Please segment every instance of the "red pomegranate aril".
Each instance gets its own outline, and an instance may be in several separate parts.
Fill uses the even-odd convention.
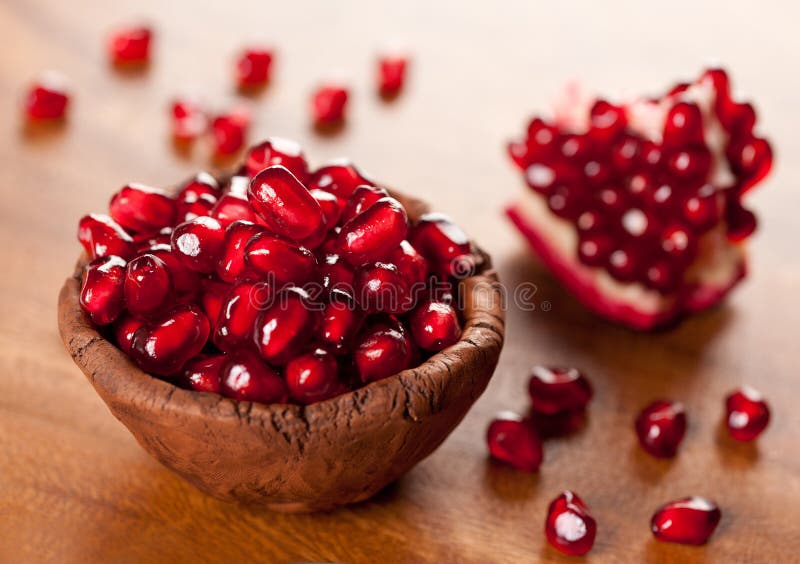
[[[341,222],[345,223],[362,213],[381,199],[385,197],[389,197],[389,193],[384,188],[370,185],[360,185],[355,188],[347,200],[346,205],[342,214]]]
[[[211,132],[213,136],[214,148],[217,155],[222,157],[234,154],[243,146],[246,138],[250,123],[250,112],[242,108],[237,108],[226,114],[220,115],[214,118],[211,123]]]
[[[751,137],[730,144],[727,150],[727,157],[733,171],[743,179],[742,192],[746,190],[764,178],[772,167],[772,152],[769,143],[763,139]]]
[[[143,370],[161,376],[168,376],[180,371],[186,362],[197,355],[204,347],[208,339],[210,328],[208,320],[197,305],[187,304],[177,307],[167,314],[162,316],[151,325],[144,325],[136,331],[133,339],[131,356]]]
[[[338,246],[343,257],[354,266],[381,260],[391,252],[405,239],[408,232],[408,220],[405,209],[395,198],[386,197],[381,199],[358,215],[345,223],[338,237]]]
[[[381,321],[370,325],[358,335],[353,348],[353,357],[357,372],[362,382],[367,383],[383,379],[396,374],[409,367],[412,360],[412,346],[401,324]]]
[[[590,383],[584,374],[577,369],[556,367],[535,366],[531,370],[528,388],[532,409],[537,412],[550,415],[569,410],[584,410],[593,396],[593,390]]]
[[[383,312],[397,314],[408,312],[414,306],[409,294],[409,289],[406,281],[395,265],[387,263],[377,262],[364,264],[356,270],[353,285],[356,299],[359,304],[366,312],[371,313]]]
[[[637,164],[639,158],[640,142],[639,138],[632,136],[626,136],[616,144],[612,150],[611,161],[616,171],[623,174],[631,172]]]
[[[319,230],[324,221],[323,212],[319,204],[304,185],[286,168],[280,165],[273,165],[261,171],[252,179],[248,193],[248,199],[254,210],[264,221],[268,228],[278,235],[295,240],[301,240],[309,237]]]
[[[396,96],[401,90],[404,84],[406,70],[408,62],[407,57],[400,55],[386,55],[379,58],[378,65],[378,89],[380,94],[385,97]]]
[[[246,245],[255,235],[266,232],[265,228],[252,222],[239,220],[232,223],[227,227],[224,241],[216,269],[217,276],[223,281],[229,283],[234,283],[257,277],[257,273],[250,267],[246,260]]]
[[[177,226],[172,233],[171,246],[173,254],[183,265],[192,270],[203,273],[210,273],[214,271],[220,257],[225,237],[225,230],[217,220],[211,217],[201,216],[189,221],[185,222]]]
[[[596,141],[603,144],[610,143],[622,134],[627,124],[627,119],[623,108],[609,103],[603,100],[597,100],[590,110],[590,126],[589,135]]]
[[[210,215],[212,210],[217,202],[220,195],[219,185],[209,173],[201,172],[193,179],[185,184],[176,197],[177,213],[178,223],[187,221],[199,216],[205,216]]]
[[[252,338],[255,322],[260,312],[263,301],[269,299],[269,286],[265,284],[259,284],[243,283],[231,288],[227,296],[222,303],[219,315],[214,324],[212,339],[214,344],[221,350],[225,352],[232,352],[252,343]],[[258,296],[257,292],[263,295]]]
[[[680,285],[681,281],[679,277],[679,273],[677,269],[670,261],[662,259],[658,259],[646,268],[645,275],[645,284],[664,294],[670,294],[676,290]]]
[[[249,48],[240,55],[236,62],[236,77],[237,83],[240,88],[256,88],[265,85],[269,80],[273,55],[271,51],[263,48]]]
[[[428,301],[416,307],[410,316],[410,327],[415,343],[421,348],[428,351],[438,352],[458,342],[461,335],[461,325],[456,311],[451,304],[434,301]]]
[[[768,426],[770,419],[770,408],[759,392],[748,386],[743,386],[728,395],[725,400],[726,410],[726,426],[731,437],[738,441],[748,442],[756,439]]]
[[[670,502],[659,508],[651,518],[651,530],[656,539],[660,541],[691,545],[702,545],[706,543],[715,530],[721,518],[721,512],[717,504],[706,498],[695,496]]]
[[[101,257],[115,255],[124,258],[130,257],[134,251],[134,240],[126,231],[109,216],[101,214],[90,214],[83,217],[79,223],[78,238],[91,260]]]
[[[691,102],[678,102],[672,106],[668,112],[663,131],[663,141],[665,147],[672,148],[690,145],[695,145],[704,146],[703,129],[703,121],[700,109],[697,105]]]
[[[94,323],[98,325],[106,325],[113,322],[121,314],[125,307],[124,296],[124,288],[126,269],[126,263],[122,258],[115,256],[106,256],[94,260],[85,267],[80,298],[80,305]]]
[[[312,174],[308,183],[309,190],[320,189],[324,190],[333,194],[340,198],[346,199],[350,197],[354,190],[361,185],[371,185],[372,183],[350,162],[346,160],[340,160],[331,163],[318,169]]]
[[[683,181],[694,180],[703,180],[707,177],[711,167],[711,155],[708,149],[704,146],[699,146],[680,150],[670,155],[667,161],[667,167],[671,174],[676,178]]]
[[[544,158],[553,153],[557,146],[559,138],[559,130],[554,126],[545,122],[539,118],[535,118],[530,123],[527,132],[527,145],[529,158]]]
[[[310,193],[320,206],[323,212],[324,222],[326,229],[330,229],[337,226],[342,215],[343,207],[341,200],[333,194],[320,189],[311,189]]]
[[[595,204],[603,216],[620,217],[627,208],[628,204],[625,192],[620,188],[612,186],[605,186],[595,194],[596,200]]]
[[[418,222],[411,231],[410,242],[430,263],[433,270],[453,275],[455,270],[454,266],[466,256],[471,255],[471,246],[467,236],[448,216],[438,213],[426,213],[421,216]]]
[[[566,490],[550,503],[545,524],[545,533],[549,543],[556,549],[564,554],[572,556],[582,556],[588,553],[592,548],[595,540],[597,528],[596,521],[591,515],[587,506],[579,496],[571,491]]]
[[[757,220],[755,214],[741,206],[739,202],[729,202],[725,209],[725,220],[727,228],[727,237],[730,241],[735,242],[742,241],[748,237],[756,230],[757,224]]]
[[[614,251],[614,241],[612,237],[603,233],[591,234],[581,235],[578,244],[578,256],[581,261],[588,266],[597,267],[605,265],[609,258],[612,251]]]
[[[327,85],[319,88],[313,93],[312,100],[312,115],[315,123],[319,125],[334,125],[344,120],[348,96],[348,90],[342,86],[332,85]]]
[[[311,304],[308,294],[300,288],[290,287],[281,291],[276,295],[273,305],[261,312],[255,326],[255,343],[262,358],[271,364],[280,365],[285,363],[299,354],[313,336],[319,323],[319,311]]]
[[[205,132],[208,126],[208,120],[204,110],[200,102],[190,97],[183,97],[173,101],[171,108],[172,124],[172,134],[175,140],[186,143],[191,142]]]
[[[310,404],[328,399],[341,393],[346,389],[338,377],[338,364],[335,357],[324,349],[316,349],[311,352],[292,359],[286,366],[284,371],[290,398],[302,404]]]
[[[687,229],[680,225],[673,225],[668,227],[663,233],[661,237],[661,248],[666,255],[670,258],[672,262],[680,264],[689,264],[694,258],[697,251],[697,241],[693,234]]]
[[[696,194],[692,195],[683,202],[682,209],[683,216],[690,225],[699,231],[705,231],[717,224],[721,216],[719,199],[715,187],[707,183],[699,189]]]
[[[188,268],[177,258],[173,252],[170,244],[160,244],[152,247],[146,251],[162,260],[167,266],[171,278],[176,301],[180,303],[185,303],[193,300],[199,293],[201,289],[201,283],[198,273]]]
[[[231,285],[211,279],[204,279],[202,285],[202,289],[199,301],[199,304],[208,319],[213,322],[219,319],[224,302],[230,291]]]
[[[245,196],[232,192],[228,192],[220,197],[212,209],[209,215],[220,222],[224,229],[236,221],[245,221],[253,223],[260,222],[260,218],[256,215]]]
[[[318,330],[318,340],[321,346],[338,355],[347,353],[354,339],[358,333],[364,321],[364,314],[357,305],[353,297],[345,291],[340,289],[332,289],[329,303],[325,305]]]
[[[316,279],[318,273],[316,257],[311,251],[290,241],[276,237],[265,231],[254,236],[245,244],[245,255],[247,264],[264,279],[277,288],[289,284],[301,284]]]
[[[638,262],[638,258],[631,247],[619,248],[610,253],[606,266],[609,273],[616,279],[621,282],[631,282],[637,279],[640,268]]]
[[[417,250],[412,244],[404,239],[394,251],[387,256],[387,262],[395,265],[406,282],[413,295],[416,295],[418,289],[422,289],[424,287],[429,270],[428,261]]]
[[[348,292],[352,292],[354,287],[355,269],[346,261],[336,254],[326,254],[322,260],[320,266],[320,279],[322,283],[323,290],[330,292],[336,289],[344,290]]]
[[[27,93],[24,103],[24,108],[27,118],[32,121],[45,120],[59,120],[65,117],[69,105],[70,97],[66,88],[65,79],[57,73],[48,72],[44,74],[32,85]]]
[[[288,391],[284,381],[277,372],[254,354],[248,351],[238,351],[228,356],[221,370],[221,393],[227,397],[241,401],[250,401],[264,403],[285,403],[288,398]]]
[[[139,184],[128,184],[113,196],[109,204],[110,214],[115,221],[125,229],[140,233],[149,233],[157,231],[163,227],[173,225],[177,212],[176,202],[163,190]]]
[[[198,357],[191,360],[186,364],[178,382],[182,387],[196,391],[216,393],[221,393],[221,369],[228,359],[225,355],[216,355],[207,357]]]
[[[138,64],[146,63],[149,59],[150,45],[152,37],[152,32],[148,27],[142,26],[119,29],[112,35],[109,46],[109,51],[112,62],[117,65]]]
[[[259,144],[254,146],[248,151],[245,163],[248,176],[253,177],[266,168],[276,165],[281,165],[294,175],[300,182],[305,183],[309,176],[308,165],[301,146],[296,142],[286,139],[275,137],[271,137]]]
[[[514,412],[505,411],[497,414],[488,427],[486,439],[490,455],[494,459],[509,465],[518,470],[526,472],[534,472],[538,470],[542,462],[543,457],[542,442],[532,425]]]
[[[640,165],[650,170],[658,170],[663,163],[663,156],[662,147],[651,141],[645,141],[641,143],[640,152]]]
[[[635,420],[635,428],[641,447],[650,454],[658,458],[670,458],[675,456],[678,448],[686,432],[687,420],[684,406],[680,403],[667,400],[658,400],[650,404],[641,411]]]
[[[124,287],[125,302],[129,311],[135,315],[146,316],[163,309],[171,297],[172,291],[172,281],[167,264],[154,254],[143,254],[128,262]]]
[[[115,340],[119,348],[124,352],[129,355],[131,354],[132,344],[133,338],[137,330],[145,324],[145,321],[131,315],[123,315],[114,322],[113,329]]]
[[[755,124],[756,118],[755,110],[751,104],[747,103],[738,103],[734,101],[726,95],[716,97],[715,109],[720,121],[727,132],[733,137],[737,137],[750,134]]]
[[[549,209],[557,216],[567,220],[574,221],[585,209],[585,204],[584,197],[575,186],[564,184],[558,184],[547,197],[547,204]]]

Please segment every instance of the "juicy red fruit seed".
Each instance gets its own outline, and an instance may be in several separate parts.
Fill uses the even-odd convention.
[[[260,220],[253,210],[248,201],[245,194],[241,195],[232,191],[222,195],[211,210],[209,215],[218,220],[223,227],[226,228],[235,221],[245,221],[254,223]]]
[[[428,213],[421,216],[418,222],[411,231],[410,243],[431,263],[432,268],[437,272],[449,275],[456,275],[465,257],[470,257],[471,247],[468,237],[450,218],[443,214],[437,213]]]
[[[139,233],[151,233],[174,223],[177,211],[176,203],[164,190],[139,184],[128,184],[113,196],[109,205],[110,215],[119,225],[128,230]]]
[[[124,288],[126,269],[126,262],[118,256],[108,256],[96,259],[87,265],[84,271],[80,301],[81,307],[96,325],[106,325],[113,322],[124,310]]]
[[[171,237],[171,248],[174,255],[184,266],[192,270],[203,273],[210,273],[214,271],[220,257],[225,237],[225,230],[217,220],[206,216],[201,216],[189,221],[185,222],[177,226],[174,230]]]
[[[59,75],[52,73],[46,73],[37,80],[30,88],[26,96],[24,104],[25,114],[29,120],[57,120],[65,118],[69,103],[69,94],[66,89],[63,78]]]
[[[383,188],[370,185],[361,185],[355,188],[347,200],[346,205],[341,218],[342,222],[345,223],[357,216],[373,205],[379,200],[385,197],[389,197],[389,193]]]
[[[595,540],[597,528],[596,521],[591,515],[587,506],[579,496],[571,491],[566,490],[550,503],[545,524],[545,533],[549,543],[555,548],[566,555],[579,556],[587,554],[592,548]]]
[[[208,357],[198,357],[191,360],[186,364],[180,378],[178,380],[178,384],[185,388],[197,391],[217,393],[221,393],[221,383],[220,376],[222,367],[227,361],[227,357],[223,355],[216,355]]]
[[[208,121],[202,106],[198,101],[192,98],[185,97],[173,101],[171,108],[172,124],[172,134],[175,140],[187,143],[192,141],[205,132],[208,125]]]
[[[309,174],[307,161],[300,145],[293,141],[281,138],[272,137],[253,147],[248,151],[245,163],[248,176],[253,177],[266,168],[276,165],[280,165],[284,167],[303,183],[307,181]]]
[[[133,252],[134,242],[132,237],[118,224],[109,216],[101,214],[90,214],[83,217],[79,222],[78,237],[87,254],[92,260],[100,257],[114,255],[127,259]]]
[[[265,403],[286,403],[288,395],[285,382],[276,371],[266,364],[256,355],[247,351],[238,351],[229,356],[221,371],[221,391],[223,395],[241,401],[251,401]]]
[[[487,443],[491,457],[522,471],[529,472],[534,472],[538,470],[543,458],[542,442],[532,425],[516,414],[511,412],[501,412],[492,421],[487,430]]]
[[[402,205],[393,198],[387,197],[379,200],[363,212],[346,223],[339,234],[337,243],[343,257],[354,266],[381,260],[391,252],[405,239],[408,232],[408,218]]]
[[[271,51],[261,48],[251,48],[244,51],[239,57],[236,62],[236,77],[237,83],[240,88],[256,88],[264,85],[269,81],[273,55]]]
[[[346,107],[348,99],[348,90],[341,86],[330,85],[320,87],[313,93],[312,100],[312,114],[315,123],[319,125],[334,125],[344,120]]]
[[[314,189],[309,191],[312,196],[320,206],[323,212],[324,224],[327,230],[337,226],[342,215],[343,209],[343,203],[338,197],[331,193],[320,189]]]
[[[349,198],[357,186],[372,184],[351,162],[344,160],[331,163],[316,170],[311,176],[308,183],[309,190],[317,189],[321,189],[331,193],[340,198]]]
[[[133,338],[137,330],[145,324],[145,320],[129,315],[123,315],[117,319],[113,326],[113,332],[115,340],[119,348],[124,352],[129,355],[131,354]]]
[[[625,129],[627,121],[623,107],[613,105],[603,100],[598,100],[592,107],[590,111],[590,131],[589,135],[595,140],[602,143],[607,143],[618,137]]]
[[[751,441],[758,437],[768,426],[770,419],[770,409],[763,397],[758,391],[748,386],[744,386],[727,395],[725,403],[726,407],[726,426],[731,437],[738,441]]]
[[[172,282],[169,270],[165,262],[153,254],[143,254],[130,261],[127,266],[124,288],[125,301],[129,311],[135,315],[148,315],[163,309],[170,299],[172,292]]]
[[[687,419],[684,406],[680,403],[666,400],[658,400],[645,407],[637,417],[635,423],[635,428],[641,447],[650,454],[658,458],[670,458],[675,456],[686,431]]]
[[[256,277],[256,273],[251,269],[246,261],[245,249],[248,242],[256,235],[265,232],[265,228],[248,221],[235,221],[227,227],[224,241],[216,268],[216,274],[223,282],[234,283]]]
[[[721,512],[717,504],[706,498],[694,496],[667,503],[655,512],[651,520],[651,529],[655,537],[660,541],[692,545],[701,545],[706,543],[715,530],[721,518]]]
[[[246,262],[253,271],[278,288],[284,285],[307,282],[317,278],[317,260],[313,253],[304,247],[274,236],[267,232],[263,232],[256,235],[249,240],[245,247]]]
[[[177,214],[178,222],[188,221],[196,217],[210,215],[212,210],[217,202],[220,194],[220,190],[216,181],[213,177],[206,173],[201,172],[192,180],[186,183],[176,197]]]
[[[387,258],[388,262],[396,266],[408,285],[413,295],[415,295],[424,287],[429,268],[427,261],[409,242],[404,240],[400,244]]]
[[[319,276],[324,290],[329,293],[337,289],[352,293],[354,289],[355,269],[337,254],[326,254],[322,260],[320,265]]]
[[[338,355],[348,353],[350,348],[364,321],[364,313],[356,306],[354,298],[345,291],[338,289],[332,289],[329,302],[323,310],[317,336],[318,340],[323,347]]]
[[[412,346],[405,331],[399,323],[380,322],[367,327],[357,338],[353,350],[353,357],[358,374],[363,384],[383,379],[398,373],[409,367],[412,359]]]
[[[254,337],[256,346],[262,358],[273,365],[282,365],[299,354],[313,336],[319,322],[319,313],[310,303],[310,299],[307,293],[300,288],[290,287],[283,290],[276,296],[272,305],[260,313],[256,323]]]
[[[355,274],[353,285],[356,299],[361,307],[368,313],[383,312],[397,314],[405,313],[413,307],[407,283],[395,265],[386,263],[377,262],[365,264],[358,268]]]
[[[119,65],[132,64],[142,64],[148,62],[152,36],[152,32],[148,27],[138,26],[118,30],[112,35],[109,46],[109,52],[112,62]]]
[[[590,383],[583,373],[576,369],[570,368],[536,366],[530,370],[529,391],[532,409],[542,414],[551,415],[566,411],[581,410],[585,409],[594,394]]]
[[[198,307],[192,304],[178,306],[167,314],[163,315],[152,324],[144,325],[137,330],[133,338],[131,356],[143,370],[161,376],[168,376],[180,371],[187,361],[196,356],[205,347],[211,329],[208,320]]]
[[[436,301],[428,301],[419,305],[412,313],[410,320],[410,328],[416,344],[421,348],[428,351],[437,352],[457,343],[461,334],[461,327],[456,310],[449,304]]]
[[[271,230],[280,236],[296,240],[302,240],[311,236],[323,226],[324,219],[322,209],[307,189],[285,166],[273,165],[261,171],[252,179],[248,192],[248,198],[253,208]]]
[[[345,388],[338,378],[338,363],[333,355],[322,349],[317,349],[312,352],[302,355],[291,360],[285,367],[285,375],[290,397],[301,404],[309,404],[325,400],[335,396],[343,392]]]
[[[401,90],[404,84],[406,71],[408,63],[407,57],[400,55],[387,55],[379,58],[378,63],[378,89],[380,94],[385,97],[396,96]]]
[[[215,153],[219,156],[227,156],[236,153],[244,144],[250,124],[250,117],[249,112],[243,109],[236,109],[228,113],[218,116],[211,121],[211,130],[213,137]]]
[[[267,285],[245,283],[232,287],[221,305],[220,311],[213,327],[212,341],[219,349],[225,352],[232,352],[252,343],[252,339],[255,322],[261,310],[262,300],[268,300],[270,292]]]

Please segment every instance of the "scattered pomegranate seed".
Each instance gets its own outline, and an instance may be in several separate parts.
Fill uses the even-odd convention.
[[[213,217],[201,216],[189,221],[185,222],[177,226],[172,233],[171,242],[172,251],[175,256],[183,265],[192,270],[203,273],[209,273],[215,270],[224,245],[225,231],[221,224]]]
[[[348,99],[348,90],[342,86],[334,85],[326,85],[320,87],[313,93],[312,100],[312,113],[315,124],[323,126],[338,124],[344,120],[346,107]]]
[[[368,262],[378,261],[392,251],[405,239],[408,232],[408,220],[405,210],[401,204],[393,198],[386,197],[379,200],[360,214],[345,223],[338,237],[338,245],[344,258],[354,266],[360,265]]]
[[[490,454],[495,459],[505,463],[519,470],[527,472],[534,472],[538,470],[543,458],[542,442],[531,424],[513,412],[506,411],[498,414],[489,425],[487,432],[487,442]]]
[[[273,165],[259,172],[251,181],[248,198],[253,208],[271,230],[278,235],[296,240],[301,240],[312,235],[324,225],[324,216],[320,206],[307,189],[288,169],[280,165]]]
[[[701,545],[706,543],[715,530],[721,518],[721,512],[717,504],[706,498],[693,496],[668,503],[658,509],[654,514],[651,521],[651,528],[654,535],[659,541],[693,545]]]
[[[66,86],[66,81],[61,75],[51,72],[42,74],[28,91],[24,104],[24,108],[27,118],[34,121],[43,120],[59,120],[65,117],[70,98]]]
[[[583,373],[573,368],[565,368],[537,366],[531,369],[529,384],[529,393],[533,410],[543,414],[551,415],[566,411],[584,410],[594,394],[592,388],[588,380]]]
[[[239,88],[257,88],[263,86],[269,82],[273,55],[272,51],[262,48],[250,48],[242,52],[236,63],[236,78]]]
[[[545,532],[549,543],[555,548],[566,555],[577,556],[585,555],[592,549],[595,539],[597,527],[595,519],[591,515],[588,508],[578,495],[567,489],[550,503],[545,524]]]
[[[221,115],[214,118],[211,123],[211,131],[213,135],[215,152],[217,155],[222,157],[231,155],[237,152],[244,144],[250,124],[250,112],[242,108],[237,108],[226,114]]]
[[[80,299],[81,307],[96,325],[106,325],[113,322],[122,312],[125,306],[124,297],[124,287],[126,270],[126,262],[118,256],[105,256],[94,260],[85,268]]]
[[[422,349],[435,352],[440,351],[458,342],[461,335],[461,327],[456,310],[451,304],[436,301],[428,301],[419,305],[412,313],[410,321],[411,330],[416,344]]]
[[[109,44],[109,52],[112,62],[117,65],[135,65],[144,64],[149,61],[151,38],[152,40],[152,32],[150,28],[143,26],[136,26],[118,29],[111,37]]]
[[[311,307],[309,295],[303,290],[295,287],[290,287],[282,290],[276,297],[273,305],[261,312],[255,326],[255,343],[263,359],[274,365],[284,364],[299,354],[314,335],[319,322],[319,312]]]
[[[172,311],[162,316],[151,325],[144,325],[137,330],[133,337],[131,356],[143,370],[157,375],[168,376],[176,373],[181,370],[185,363],[200,352],[208,339],[210,328],[208,320],[196,305],[179,305]]]
[[[749,386],[744,386],[729,394],[726,398],[726,426],[731,437],[738,441],[752,441],[762,433],[768,425],[770,420],[770,409],[760,392]]]
[[[383,379],[398,373],[410,366],[412,354],[411,344],[401,324],[382,322],[371,324],[357,338],[354,346],[353,355],[357,371],[362,382],[367,383]]]
[[[90,214],[82,217],[79,223],[78,238],[91,260],[105,256],[116,255],[123,258],[128,258],[133,252],[134,241],[126,231],[109,216],[100,214]]]
[[[294,358],[286,365],[285,376],[291,398],[303,404],[309,404],[325,400],[340,394],[344,391],[344,387],[338,378],[338,365],[334,356],[322,349],[317,349],[312,352]]]
[[[172,135],[177,141],[184,142],[191,142],[205,132],[208,126],[208,121],[203,108],[200,103],[196,99],[186,97],[178,99],[173,102],[171,107],[172,123]]]
[[[132,260],[128,263],[124,287],[125,302],[129,311],[135,315],[148,315],[162,310],[167,304],[172,292],[172,282],[168,267],[164,261],[152,254],[142,254]]]
[[[386,55],[379,58],[378,63],[378,89],[381,96],[388,97],[392,97],[398,95],[404,85],[406,70],[408,63],[407,57],[400,55]]]
[[[247,351],[239,351],[229,356],[221,371],[221,388],[222,394],[233,399],[269,403],[286,403],[288,396],[285,382],[274,370],[254,354]]]
[[[221,383],[220,376],[222,367],[228,360],[225,355],[216,355],[208,357],[198,357],[188,362],[185,367],[181,376],[178,381],[183,387],[197,391],[217,393],[221,393]]]
[[[125,186],[113,196],[109,205],[110,214],[115,221],[124,228],[139,233],[152,233],[164,227],[173,225],[177,212],[176,202],[163,190],[135,183]]]
[[[642,410],[635,421],[635,428],[641,447],[650,454],[659,458],[669,458],[674,457],[686,431],[687,420],[684,406],[680,403],[666,400],[659,400],[652,403]]]

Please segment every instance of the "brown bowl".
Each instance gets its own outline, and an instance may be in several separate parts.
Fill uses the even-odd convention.
[[[67,279],[59,294],[59,331],[68,351],[111,411],[132,433],[145,450],[201,490],[219,499],[259,504],[274,510],[293,512],[323,510],[368,499],[434,451],[454,429],[486,387],[495,368],[503,344],[504,316],[499,283],[486,255],[481,252],[477,273],[461,281],[464,303],[464,329],[459,342],[433,356],[419,366],[323,402],[310,405],[270,405],[226,399],[216,394],[185,390],[143,372],[125,354],[99,333],[79,306],[80,278],[86,257],[79,259],[74,275]],[[427,210],[423,203],[395,193],[405,206],[412,222]]]

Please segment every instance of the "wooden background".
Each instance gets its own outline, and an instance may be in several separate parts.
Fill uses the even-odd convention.
[[[590,505],[600,525],[591,562],[788,562],[800,553],[800,381],[797,373],[800,273],[798,250],[800,86],[796,66],[800,43],[794,4],[738,2],[669,4],[596,2],[580,6],[525,2],[250,2],[132,1],[124,5],[98,1],[6,0],[0,4],[0,250],[0,562],[179,561],[516,562],[563,559],[546,544],[542,531],[547,502],[565,487],[578,491]],[[253,101],[256,120],[252,140],[276,134],[301,141],[314,162],[346,154],[374,175],[451,213],[494,257],[505,284],[536,283],[536,304],[550,303],[550,311],[508,311],[508,341],[492,384],[459,428],[435,454],[371,502],[325,515],[281,515],[229,505],[204,497],[150,459],[106,409],[64,351],[56,331],[55,297],[77,254],[76,222],[83,213],[104,210],[111,193],[130,180],[168,186],[209,162],[201,143],[191,155],[176,155],[168,138],[167,102],[179,92],[196,92],[221,109],[232,99],[231,56],[252,39],[269,41],[279,50],[272,86]],[[750,199],[763,224],[752,244],[752,276],[723,307],[659,335],[638,335],[600,321],[583,311],[533,260],[499,211],[523,186],[503,153],[503,141],[522,130],[528,114],[545,107],[565,80],[576,77],[609,94],[660,90],[678,78],[693,77],[711,56],[727,63],[739,88],[758,101],[761,128],[775,144],[778,160],[774,175]],[[574,364],[588,372],[597,390],[587,429],[575,436],[547,443],[541,473],[522,475],[488,462],[482,435],[495,410],[526,407],[526,370],[534,363]],[[662,502],[690,494],[709,495],[720,502],[724,518],[707,548],[657,544],[648,532],[651,513]],[[656,461],[638,450],[631,423],[639,407],[661,395],[684,401],[691,423],[679,456],[672,462]],[[19,100],[32,76],[47,67],[63,71],[74,83],[74,99],[68,125],[54,130],[28,131],[19,118]],[[755,445],[732,444],[719,430],[723,394],[746,381],[762,390],[773,406],[773,424]],[[153,64],[145,74],[119,75],[106,65],[103,39],[111,26],[140,16],[150,19],[157,31]],[[354,89],[349,125],[338,137],[318,137],[308,125],[308,92],[316,82],[332,75],[347,78]],[[392,105],[380,103],[373,92],[372,61],[377,48],[393,38],[405,42],[416,55],[407,93]]]

